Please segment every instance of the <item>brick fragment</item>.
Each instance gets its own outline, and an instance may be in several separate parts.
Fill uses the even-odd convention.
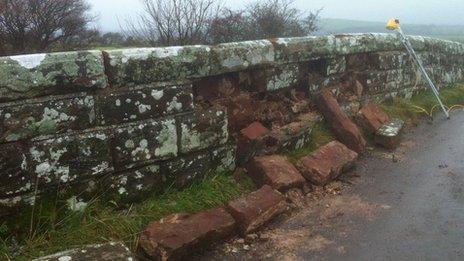
[[[359,111],[359,118],[362,124],[367,131],[371,133],[376,133],[380,128],[384,124],[390,120],[388,115],[381,110],[377,105],[373,103],[370,103],[365,106]]]
[[[365,149],[366,143],[359,129],[343,111],[340,107],[337,101],[328,89],[324,89],[326,90],[321,91],[315,101],[319,109],[331,126],[337,138],[349,148],[359,153],[361,153]]]
[[[266,185],[262,187],[262,188],[243,197],[228,203],[227,209],[237,222],[237,224],[243,234],[247,234],[257,230],[260,227],[278,215],[284,212],[286,208],[285,198],[282,194],[274,190],[270,186]]]
[[[184,258],[193,252],[195,252],[212,243],[229,238],[234,234],[235,222],[231,215],[226,212],[223,208],[209,210],[192,215],[186,214],[175,214],[167,217],[159,221],[151,223],[142,233],[140,240],[140,245],[143,251],[153,260],[178,260]]]
[[[306,181],[303,177],[295,167],[290,163],[286,157],[275,155],[271,156],[266,156],[256,157],[247,164],[247,168],[249,176],[251,177],[258,186],[269,185],[275,189],[283,192],[289,189],[297,187],[302,187]]]
[[[304,177],[310,181],[317,185],[325,185],[335,179],[343,173],[353,167],[358,157],[357,153],[349,149],[344,145],[338,141],[334,141],[320,148],[310,155],[302,158],[297,165]]]

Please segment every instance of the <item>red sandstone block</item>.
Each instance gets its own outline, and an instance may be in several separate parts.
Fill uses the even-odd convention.
[[[358,156],[356,152],[352,151],[338,141],[334,141],[320,148],[310,155],[300,159],[298,166],[304,177],[317,185],[325,185],[335,179],[343,173],[353,167]]]
[[[288,161],[286,157],[275,155],[269,156],[255,157],[247,166],[248,174],[254,181],[258,186],[269,185],[275,189],[283,192],[289,189],[297,187],[302,187],[306,181],[303,177],[295,167]]]
[[[363,126],[371,133],[375,133],[386,123],[390,120],[389,116],[379,108],[376,104],[372,103],[370,103],[365,106],[359,111],[359,117]]]
[[[236,221],[242,233],[245,234],[255,231],[261,226],[276,216],[284,212],[286,208],[285,198],[282,194],[274,190],[270,186],[266,185],[260,189],[242,198],[229,202],[227,208]]]
[[[186,214],[175,214],[167,217],[159,221],[151,223],[142,233],[140,240],[140,245],[144,252],[153,260],[179,260],[211,243],[226,239],[234,234],[235,222],[231,215],[226,212],[222,207],[218,209],[213,209],[192,215]]]
[[[266,128],[259,122],[254,122],[246,128],[241,130],[239,135],[237,147],[237,161],[239,165],[245,164],[249,160],[255,156],[257,152],[258,152],[264,148],[264,138],[270,131]]]
[[[366,143],[359,129],[343,111],[340,107],[337,101],[328,89],[322,91],[315,100],[316,103],[319,109],[331,126],[335,134],[339,140],[352,150],[361,153],[365,149]]]
[[[259,122],[255,122],[251,124],[246,128],[242,130],[241,129],[241,134],[246,138],[249,140],[255,140],[261,137],[262,137],[268,133],[270,131]]]

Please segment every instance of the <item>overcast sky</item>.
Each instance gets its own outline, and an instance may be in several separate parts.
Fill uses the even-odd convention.
[[[451,24],[464,25],[464,0],[296,0],[295,5],[302,10],[316,10],[323,7],[322,17],[327,18],[339,18],[356,20],[379,21],[385,21],[393,17],[399,18],[405,23],[436,24]],[[132,16],[141,11],[141,6],[139,0],[87,0],[92,4],[94,12],[99,16],[98,27],[105,31],[112,31],[119,30],[118,17],[121,22],[128,16]],[[228,7],[239,9],[252,0],[226,0],[225,3]]]

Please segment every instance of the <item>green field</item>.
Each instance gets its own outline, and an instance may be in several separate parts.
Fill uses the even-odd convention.
[[[325,34],[359,33],[376,32],[383,33],[388,32],[385,28],[386,22],[376,22],[352,20],[340,19],[320,19],[320,30],[316,33],[320,35]],[[409,24],[405,24],[401,26],[406,34],[427,36],[437,38],[455,41],[464,42],[464,26],[458,25],[431,25]]]

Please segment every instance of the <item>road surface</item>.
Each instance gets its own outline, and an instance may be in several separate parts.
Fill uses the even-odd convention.
[[[230,243],[219,246],[195,259],[202,260],[409,260],[464,260],[464,113],[460,112],[454,115],[453,120],[437,119],[433,124],[425,123],[408,131],[401,146],[393,153],[377,149],[370,152],[360,160],[356,172],[358,177],[348,179],[354,184],[350,185],[335,183],[326,195],[317,200],[313,199],[302,208],[276,220],[263,232],[258,235],[259,239],[244,242],[240,239]]]

